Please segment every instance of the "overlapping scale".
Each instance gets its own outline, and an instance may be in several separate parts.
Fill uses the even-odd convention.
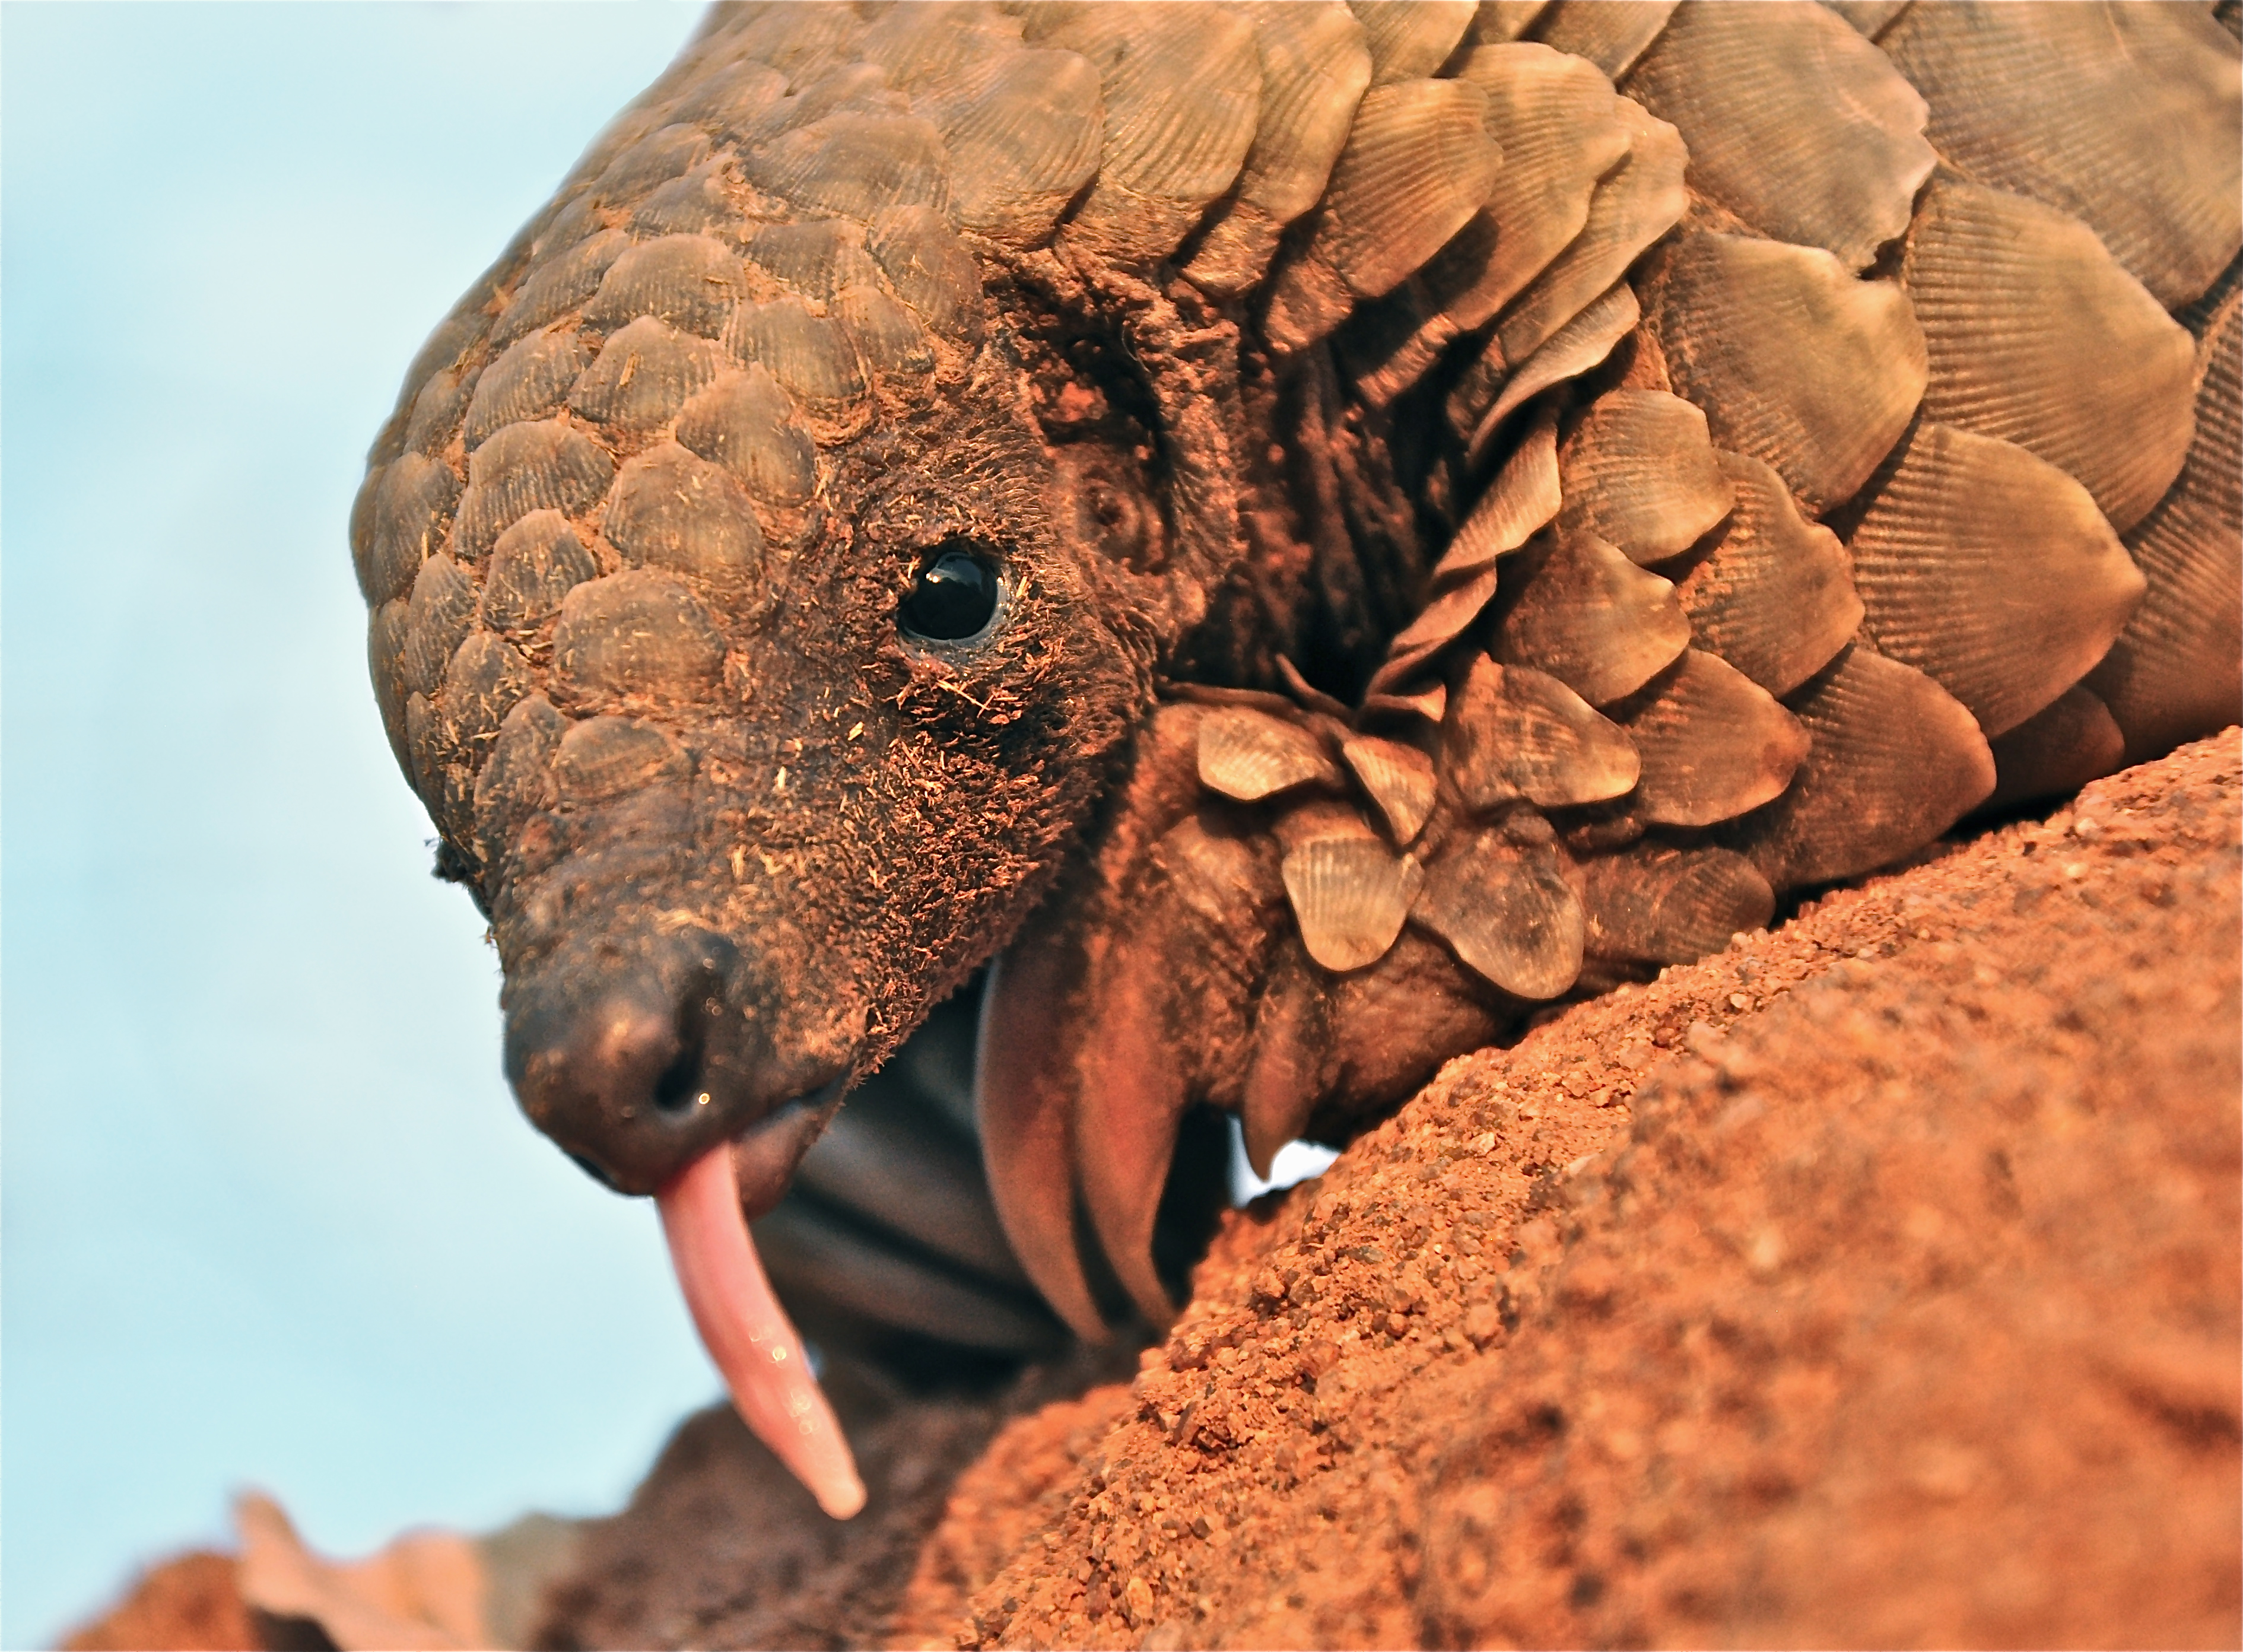
[[[740,306],[724,332],[724,343],[741,362],[763,365],[828,440],[841,440],[860,429],[869,410],[869,387],[852,341],[837,318],[815,314],[802,300],[790,297],[767,303]]]
[[[1690,641],[1690,629],[1668,581],[1638,567],[1613,546],[1593,534],[1560,532],[1553,540],[1522,552],[1513,562],[1519,593],[1499,620],[1492,652],[1503,664],[1528,666],[1558,678],[1592,705],[1602,705],[1633,693],[1680,656]]]
[[[1558,0],[1540,13],[1528,30],[1530,37],[1593,62],[1610,80],[1620,81],[1660,35],[1676,9],[1680,0]]]
[[[1571,988],[1578,976],[1585,952],[1586,924],[1581,903],[1559,868],[1559,853],[1553,843],[1523,844],[1499,828],[1453,837],[1429,869],[1410,917],[1448,943],[1465,964],[1505,993],[1531,1001],[1554,998]]]
[[[461,495],[452,543],[455,554],[468,561],[480,561],[504,529],[535,509],[555,509],[568,516],[584,511],[606,491],[615,470],[610,456],[581,432],[556,421],[511,424],[493,434],[468,458],[468,485]]]
[[[526,636],[555,615],[569,589],[597,576],[598,565],[568,521],[556,510],[532,512],[499,536],[495,544],[477,613],[482,624],[501,632]]]
[[[1809,732],[1810,747],[1789,788],[1778,799],[1738,824],[1736,846],[1778,889],[1852,876],[1894,861],[1935,839],[1991,794],[1997,776],[1985,738],[1967,709],[1926,675],[1857,643],[1786,701]]]
[[[1990,742],[1997,775],[1997,786],[1984,806],[1994,810],[2021,802],[2072,792],[2089,781],[2115,771],[2125,759],[2125,738],[2107,706],[2085,687],[2076,684],[2038,712]]]
[[[564,597],[555,633],[552,659],[556,691],[580,703],[601,704],[628,699],[660,705],[690,704],[713,689],[720,674],[726,645],[715,616],[697,595],[680,579],[666,572],[631,570],[575,585]]]
[[[1310,803],[1278,820],[1276,832],[1284,850],[1280,873],[1308,954],[1325,968],[1340,973],[1362,968],[1383,957],[1399,934],[1424,874],[1415,859],[1393,850],[1350,805]]]
[[[738,216],[731,194],[736,181],[729,158],[717,157],[652,191],[632,214],[630,226],[634,235],[647,236],[721,230],[731,225]]]
[[[508,305],[492,326],[490,339],[493,347],[502,347],[546,326],[583,306],[600,287],[610,267],[632,245],[630,236],[621,230],[608,229],[571,246],[539,256],[515,289]]]
[[[441,541],[462,493],[459,478],[443,461],[408,452],[368,478],[361,495],[373,500],[365,558],[359,570],[362,592],[371,606],[406,595],[422,561]]]
[[[642,437],[670,424],[692,395],[712,382],[729,362],[724,352],[714,341],[685,334],[651,317],[641,317],[614,334],[567,394],[570,410],[624,441]]]
[[[599,803],[653,783],[682,778],[687,766],[684,754],[673,738],[655,723],[622,715],[599,715],[571,723],[562,737],[555,753],[554,773],[557,795],[562,803]]]
[[[1625,98],[1615,99],[1615,115],[1628,134],[1629,148],[1624,158],[1596,185],[1582,230],[1499,318],[1496,334],[1506,361],[1522,363],[1614,283],[1644,251],[1680,222],[1687,203],[1683,180],[1688,152],[1674,127]]]
[[[407,609],[407,628],[401,658],[401,681],[408,693],[434,695],[450,656],[472,626],[478,593],[473,581],[453,558],[439,551],[422,563],[414,582]]]
[[[2124,730],[2129,759],[2139,761],[2243,715],[2243,307],[2232,293],[2205,335],[2200,352],[2194,439],[2179,479],[2154,510],[2126,538],[2148,583],[2146,597],[2107,656],[2086,680]]]
[[[1497,590],[1499,559],[1523,546],[1556,516],[1562,502],[1553,412],[1539,421],[1488,488],[1435,567],[1429,597],[1418,615],[1391,641],[1388,655],[1367,687],[1368,697],[1392,693],[1476,619]]]
[[[1362,24],[1373,64],[1373,84],[1386,84],[1433,75],[1457,48],[1477,12],[1477,0],[1350,0],[1351,9]]]
[[[763,131],[769,114],[788,91],[787,77],[768,64],[734,58],[719,65],[712,65],[683,97],[673,111],[677,120],[698,125],[719,140],[736,146]]]
[[[595,181],[594,198],[614,205],[634,201],[660,185],[687,173],[707,156],[710,147],[709,135],[690,123],[672,123],[650,131],[617,152]]]
[[[652,316],[690,334],[714,339],[721,336],[732,309],[745,289],[744,270],[740,260],[722,243],[704,234],[667,236],[635,246],[614,259],[584,309],[584,325],[606,333],[643,316]]]
[[[1902,276],[1927,340],[1930,365],[1924,416],[2017,443],[2080,480],[2120,533],[2145,516],[2176,477],[2186,455],[2193,427],[2194,342],[2078,219],[2021,196],[1943,177],[1928,190],[1906,246]]]
[[[1887,26],[1912,3],[1914,0],[1819,0],[1866,38],[1875,40]]]
[[[443,450],[459,431],[470,394],[485,374],[463,364],[434,372],[414,398],[399,451],[435,455]]]
[[[502,722],[488,757],[476,776],[472,799],[475,853],[487,865],[503,853],[518,825],[534,813],[550,807],[557,795],[551,765],[569,723],[541,692],[532,691],[515,705]]]
[[[908,309],[879,287],[869,283],[845,287],[837,296],[831,310],[856,350],[862,366],[894,396],[908,399],[918,383],[933,372],[937,361],[929,338]]]
[[[545,418],[561,407],[578,377],[593,359],[591,342],[575,332],[542,332],[520,340],[488,364],[475,381],[461,432],[465,448],[472,451],[497,429],[509,424]]]
[[[741,172],[749,182],[805,212],[831,213],[866,220],[890,207],[915,204],[942,211],[949,203],[950,158],[940,134],[928,120],[906,114],[861,112],[844,110],[786,132],[740,158]]]
[[[1387,293],[1430,259],[1485,201],[1500,164],[1500,152],[1485,131],[1486,96],[1467,82],[1421,79],[1376,87],[1364,96],[1324,193],[1324,212],[1308,255],[1329,263],[1357,298],[1374,298]]]
[[[1677,598],[1691,625],[1694,644],[1718,655],[1773,695],[1785,695],[1829,663],[1858,630],[1864,612],[1847,555],[1834,532],[1802,516],[1782,478],[1767,465],[1740,455],[1717,451],[1717,462],[1734,496],[1734,509],[1705,554],[1674,570]]]
[[[748,146],[751,150],[777,137],[812,125],[836,115],[899,116],[910,113],[909,96],[892,84],[881,66],[859,58],[858,42],[846,39],[833,52],[822,54],[817,62],[790,70],[791,91],[751,137]]]
[[[1559,525],[1569,532],[1591,534],[1613,544],[1639,565],[1660,563],[1689,549],[1728,516],[1734,491],[1711,446],[1704,413],[1683,399],[1654,389],[1620,388],[1601,396],[1568,435],[1559,455],[1564,500]]]
[[[1628,155],[1633,133],[1609,81],[1588,61],[1536,44],[1510,44],[1476,47],[1458,64],[1457,78],[1479,87],[1487,95],[1487,126],[1503,154],[1485,204],[1468,229],[1431,261],[1423,277],[1429,293],[1456,334],[1472,331],[1496,314],[1575,240],[1587,221],[1595,186]]]
[[[370,610],[367,630],[367,663],[376,702],[393,753],[401,768],[408,768],[405,720],[406,692],[402,680],[402,655],[408,632],[408,602],[401,597],[384,602]]]
[[[1627,735],[1555,678],[1523,667],[1505,667],[1482,655],[1473,660],[1459,690],[1449,701],[1444,725],[1443,774],[1467,808],[1485,812],[1523,799],[1544,809],[1600,802],[1624,796],[1636,786],[1641,770],[1638,755]]]
[[[704,460],[674,441],[665,440],[620,467],[603,523],[603,533],[627,563],[637,567],[665,569],[723,583],[731,593],[763,570],[765,541],[747,492],[730,470]],[[761,606],[751,597],[740,606],[744,615]]]
[[[2100,659],[2143,597],[2144,577],[2085,489],[2065,473],[2012,444],[1926,421],[1915,428],[1852,537],[1850,548],[1868,629],[1883,653],[1926,671],[1972,711],[1990,736],[2000,734],[2055,698]]]
[[[1576,315],[1501,380],[1499,394],[1474,421],[1458,395],[1452,393],[1449,410],[1452,423],[1472,432],[1467,451],[1469,463],[1478,464],[1490,450],[1495,434],[1510,415],[1543,391],[1583,374],[1604,361],[1637,327],[1641,316],[1638,300],[1631,283],[1622,280]],[[1499,347],[1492,341],[1489,350],[1500,356]]]
[[[1614,716],[1638,752],[1641,773],[1630,805],[1637,817],[1649,824],[1700,828],[1732,819],[1773,799],[1784,791],[1807,752],[1808,737],[1797,719],[1750,679],[1713,654],[1688,648],[1676,663]]]
[[[432,697],[415,691],[406,697],[404,723],[404,765],[408,776],[439,829],[457,842],[472,831],[472,789],[463,786],[453,763],[457,754]]]
[[[1233,200],[1218,207],[1184,272],[1196,283],[1218,297],[1236,297],[1262,278],[1284,228],[1318,204],[1370,79],[1372,65],[1363,27],[1340,0],[1276,0],[1244,8],[1255,28],[1262,75],[1260,110],[1254,139],[1243,165]]]
[[[865,60],[882,69],[887,83],[910,96],[916,109],[972,76],[977,68],[1020,46],[1021,29],[1018,19],[984,0],[919,0],[919,3],[890,6],[866,30],[857,49]]]
[[[1103,108],[1097,71],[1087,59],[1072,51],[1014,47],[969,70],[962,79],[964,90],[933,101],[931,107],[950,152],[953,211],[961,226],[1012,246],[1033,247],[1047,240],[1066,206],[1098,172],[1104,133]]]
[[[1380,737],[1357,734],[1343,740],[1342,755],[1363,789],[1381,811],[1394,844],[1406,848],[1417,836],[1432,811],[1437,786],[1433,760],[1416,746]]]
[[[1717,847],[1683,848],[1646,842],[1586,860],[1580,868],[1580,897],[1585,913],[1586,952],[1595,956],[1666,964],[1687,962],[1720,952],[1737,933],[1765,928],[1774,915],[1775,896],[1766,879],[1745,858]]]
[[[1148,12],[1129,4],[1089,5],[1062,14],[1047,32],[1032,17],[1026,33],[1034,44],[1077,52],[1097,73],[1105,111],[1097,179],[1062,232],[1064,238],[1100,257],[1124,264],[1148,263],[1175,251],[1211,202],[1232,187],[1252,142],[1259,113],[1260,70],[1252,27],[1240,17],[1212,7],[1179,6]]]
[[[742,59],[770,65],[798,84],[856,42],[863,24],[852,7],[777,5],[744,10],[731,17],[719,16],[715,24],[725,27],[726,44]]]
[[[1475,18],[1466,38],[1476,44],[1506,44],[1519,40],[1550,3],[1550,0],[1480,0]]]
[[[748,262],[805,296],[829,304],[844,287],[878,280],[878,266],[866,248],[866,226],[847,219],[824,219],[768,225],[756,231],[746,245]]]
[[[437,697],[453,740],[461,747],[463,762],[477,767],[488,752],[506,715],[531,691],[535,680],[527,659],[511,644],[487,630],[473,630],[456,648],[444,671]]]
[[[1879,36],[1878,45],[1930,102],[1929,138],[1940,154],[1975,181],[2027,195],[2082,219],[2166,307],[2177,308],[2199,295],[2243,246],[2243,155],[2234,136],[2243,119],[2243,62],[2233,40],[2199,7],[2116,3],[2008,4],[2000,0],[1948,0],[1910,8]]]
[[[677,441],[690,451],[728,469],[754,497],[781,506],[798,505],[811,497],[816,487],[815,448],[776,379],[761,364],[751,364],[744,370],[726,374],[684,405],[676,428]]]
[[[1201,781],[1211,789],[1241,801],[1254,801],[1307,785],[1334,790],[1342,784],[1342,772],[1317,736],[1297,725],[1246,706],[1210,709],[1198,725],[1197,771]]]
[[[879,264],[892,289],[938,337],[970,349],[982,338],[984,303],[979,265],[938,213],[926,207],[892,208],[872,219],[866,247]]]
[[[1655,255],[1645,286],[1646,321],[1661,352],[1674,390],[1705,410],[1715,445],[1761,460],[1779,473],[1811,513],[1818,515],[1857,491],[1898,441],[1923,394],[1927,376],[1926,346],[1904,291],[1891,282],[1856,280],[1833,255],[1820,250],[1723,233],[1686,233]]]
[[[1688,148],[1690,187],[1775,239],[1824,248],[1856,272],[1870,265],[1881,247],[1909,229],[1913,199],[1937,159],[1923,133],[1928,112],[1923,99],[1878,49],[1814,0],[1766,0],[1750,6],[1702,4],[1681,8],[1627,78],[1627,93],[1677,128]]]

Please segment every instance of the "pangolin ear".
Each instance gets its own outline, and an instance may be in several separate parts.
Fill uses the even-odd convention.
[[[1212,593],[1245,555],[1236,486],[1239,434],[1243,428],[1236,377],[1236,327],[1180,281],[1170,294],[1130,282],[1125,304],[1104,304],[1093,327],[1074,327],[1066,336],[1021,339],[1034,408],[1054,465],[1052,514],[1097,588],[1129,618],[1163,662],[1206,616]],[[1179,347],[1187,334],[1197,347]]]

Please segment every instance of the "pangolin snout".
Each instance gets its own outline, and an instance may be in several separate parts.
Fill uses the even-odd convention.
[[[610,945],[562,952],[508,986],[505,1065],[521,1106],[535,1124],[596,1179],[619,1192],[652,1194],[718,1142],[737,1138],[751,1160],[784,1161],[785,1175],[808,1144],[839,1084],[839,1075],[798,1071],[776,1058],[765,1031],[771,997],[733,944],[711,932],[688,930],[627,949]]]

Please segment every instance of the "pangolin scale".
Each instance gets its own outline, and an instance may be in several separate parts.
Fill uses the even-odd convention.
[[[1336,1140],[1543,1007],[1712,951],[1769,920],[1784,893],[1892,863],[1975,812],[2052,794],[2235,719],[2243,699],[2237,253],[2243,246],[2243,92],[2235,4],[1335,0],[1303,4],[950,3],[720,7],[433,334],[374,448],[351,530],[383,725],[501,951],[509,1075],[529,1117],[603,1182],[659,1197],[695,1314],[751,1419],[839,1513],[859,1495],[788,1321],[904,1363],[1019,1354],[1167,1317],[1220,1176],[1215,1109],[1237,1114],[1256,1165],[1296,1136]]]

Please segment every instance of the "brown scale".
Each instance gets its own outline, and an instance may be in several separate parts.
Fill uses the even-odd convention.
[[[2153,755],[2198,730],[2232,718],[2243,703],[2243,618],[2228,597],[2243,577],[2243,312],[2232,291],[2203,336],[2198,356],[2194,438],[2179,478],[2158,506],[2127,536],[2128,547],[2147,579],[2147,594],[2108,655],[2087,678],[2087,685],[2108,705],[2125,737],[2125,755],[2133,761]]]
[[[597,361],[584,368],[565,394],[570,412],[607,429],[619,443],[642,438],[672,423],[688,399],[715,380],[726,364],[725,354],[710,341],[693,338],[649,315],[631,321],[610,336],[601,349]],[[513,416],[531,417],[552,408],[549,406]]]
[[[470,451],[506,425],[543,418],[558,410],[594,354],[589,341],[572,331],[536,333],[513,344],[475,378],[463,421],[454,415],[461,440]]]
[[[1196,249],[1184,267],[1187,277],[1214,297],[1234,298],[1253,287],[1267,268],[1285,226],[1316,206],[1351,129],[1358,103],[1370,83],[1373,64],[1365,30],[1339,0],[1311,3],[1278,0],[1241,9],[1254,24],[1263,78],[1260,108],[1254,137],[1230,198],[1212,206]]]
[[[1169,1318],[1211,1200],[1204,1109],[1236,1113],[1255,1166],[1303,1133],[1337,1140],[1409,1096],[1441,1063],[1573,994],[1720,947],[1795,891],[1910,855],[1976,808],[2048,793],[2233,718],[2240,698],[2237,300],[2239,49],[2214,22],[2166,9],[1850,5],[1486,4],[743,8],[718,13],[430,339],[374,453],[350,532],[382,724],[497,938],[516,1090],[541,1127],[616,1188],[644,1192],[727,1142],[780,1292],[817,1335],[916,1362],[989,1360]]]

